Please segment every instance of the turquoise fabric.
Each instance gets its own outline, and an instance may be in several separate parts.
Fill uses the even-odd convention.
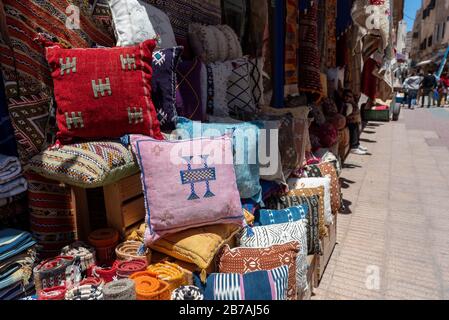
[[[262,199],[262,189],[260,184],[258,148],[259,128],[257,125],[250,123],[237,123],[231,124],[205,123],[195,122],[185,118],[179,117],[177,121],[177,128],[178,138],[183,139],[187,139],[203,137],[218,137],[227,134],[232,134],[233,138],[234,165],[237,181],[238,190],[242,199],[251,199],[259,203]],[[254,139],[245,139],[252,135],[256,138]]]
[[[281,210],[266,210],[262,209],[256,214],[256,218],[255,225],[263,226],[268,225],[285,223],[294,222],[304,219],[308,219],[308,204],[303,204],[305,205],[296,206]]]

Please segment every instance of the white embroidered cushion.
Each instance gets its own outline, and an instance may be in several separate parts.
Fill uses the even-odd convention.
[[[159,50],[177,46],[175,36],[168,16],[161,10],[141,0],[109,0],[113,20],[117,39],[117,46],[128,46],[137,44],[149,39],[159,37],[158,46]]]
[[[328,177],[321,178],[300,178],[302,179],[294,178],[288,179],[288,183],[290,190],[294,190],[298,189],[324,187],[324,206],[325,222],[327,226],[333,224],[333,219],[331,203],[331,188],[330,190],[331,179]]]
[[[156,33],[148,17],[144,6],[141,5],[138,0],[109,0],[117,41],[117,46],[129,46],[137,44],[149,39],[153,39],[156,38]]]
[[[307,243],[307,232],[308,220],[304,219],[296,222],[255,227],[251,228],[244,228],[237,236],[237,241],[241,247],[258,248],[265,248],[275,245],[284,244],[293,241],[297,241],[300,245],[300,251],[297,257],[297,282],[298,292],[303,292],[308,289],[307,272],[308,268],[307,259],[308,250]]]

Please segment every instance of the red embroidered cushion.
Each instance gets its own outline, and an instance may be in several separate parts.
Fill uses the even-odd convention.
[[[87,139],[100,138],[117,138],[127,134],[142,134],[158,139],[163,139],[160,131],[160,127],[151,97],[152,63],[152,54],[156,44],[154,40],[148,40],[138,45],[129,47],[82,49],[63,49],[58,46],[53,46],[46,49],[46,56],[52,71],[57,107],[58,140],[62,143],[70,143],[74,137]]]

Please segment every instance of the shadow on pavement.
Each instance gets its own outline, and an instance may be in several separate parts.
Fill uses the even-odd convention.
[[[340,210],[340,214],[352,214],[352,211],[350,207],[352,204],[352,202],[348,200],[344,199],[343,200],[343,208]]]
[[[343,166],[344,169],[348,169],[361,168],[361,166],[353,164],[347,163],[346,162]]]
[[[347,189],[351,186],[350,185],[355,183],[356,182],[345,178],[340,178],[341,188],[346,189]]]
[[[377,143],[377,141],[369,139],[366,139],[360,138],[359,141],[367,143]]]

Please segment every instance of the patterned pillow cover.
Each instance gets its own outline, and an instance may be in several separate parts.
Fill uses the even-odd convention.
[[[117,41],[117,46],[126,46],[135,45],[149,39],[156,39],[157,37],[156,33],[150,20],[149,19],[145,9],[138,0],[109,0]]]
[[[231,61],[232,67],[232,72],[229,78],[227,92],[229,115],[237,119],[243,120],[240,115],[243,113],[257,113],[258,110],[255,105],[251,84],[250,75],[250,65],[248,62],[248,58],[241,58],[236,60]]]
[[[280,210],[260,209],[256,214],[256,219],[255,226],[264,226],[269,225],[286,223],[298,221],[304,219],[308,219],[309,214],[308,213],[309,209],[307,203],[299,206],[295,206]]]
[[[103,186],[115,182],[139,172],[139,168],[131,151],[124,146],[119,142],[103,141],[105,142],[89,142],[63,146],[57,149],[53,148],[49,148],[31,159],[25,169],[35,172],[46,178],[64,182],[70,185],[86,188],[94,188]]]
[[[305,177],[324,177],[328,176],[331,180],[331,205],[333,214],[337,214],[341,208],[342,202],[342,197],[341,188],[337,172],[333,164],[328,162],[324,162],[317,165],[309,165],[304,168],[303,175]]]
[[[287,300],[296,300],[297,296],[296,287],[296,261],[300,248],[298,242],[290,242],[282,245],[275,245],[265,248],[230,248],[228,244],[222,248],[217,257],[217,270],[221,273],[237,273],[244,274],[255,271],[270,270],[286,265],[288,268],[288,281]]]
[[[196,56],[200,58],[205,63],[221,62],[236,59],[242,56],[241,46],[235,32],[229,26],[223,25],[205,25],[198,23],[191,23],[189,26],[189,39],[192,49]]]
[[[307,245],[309,254],[320,254],[322,250],[320,239],[320,225],[319,216],[320,207],[319,205],[320,199],[318,195],[309,196],[295,195],[282,195],[276,194],[264,201],[266,208],[273,210],[281,210],[291,208],[289,207],[301,206],[305,204],[308,206],[308,217],[306,221],[308,221],[307,230]]]
[[[159,38],[158,44],[158,48],[169,48],[177,46],[175,35],[171,24],[168,15],[154,6],[148,4],[146,0],[139,0],[139,2],[146,10],[149,19],[156,33]]]
[[[201,76],[204,65],[197,57],[193,60],[189,61],[183,61],[178,64],[176,75],[177,76],[176,99],[176,108],[178,116],[184,117],[193,120],[202,121],[206,121],[206,111],[202,99],[202,91],[203,89],[201,81]]]
[[[324,177],[322,178],[303,178],[299,179],[297,178],[293,178],[289,179],[288,184],[290,189],[314,188],[319,187],[324,187],[324,208],[325,222],[327,226],[333,224],[333,219],[331,203],[331,189],[330,185],[331,181],[329,177]]]
[[[261,202],[261,192],[259,168],[259,160],[257,154],[257,149],[259,129],[256,125],[250,123],[230,124],[204,123],[194,122],[182,117],[178,117],[177,124],[177,131],[181,138],[197,138],[201,136],[215,137],[232,132],[233,142],[233,149],[235,173],[237,178],[237,184],[241,199],[253,199],[257,202]]]
[[[318,196],[318,203],[319,213],[318,217],[319,223],[319,232],[320,238],[326,237],[328,235],[328,231],[326,227],[325,221],[324,208],[324,187],[321,186],[316,188],[308,188],[294,189],[289,192],[286,196],[297,197],[311,197],[315,195]]]
[[[184,47],[177,47],[169,48],[156,51],[153,54],[153,60],[152,64],[153,68],[152,87],[152,97],[157,113],[157,115],[162,131],[170,131],[175,129],[175,124],[177,115],[176,106],[176,84],[177,86],[176,70]]]
[[[148,246],[165,235],[178,232],[187,229],[208,225],[225,223],[243,226],[244,222],[243,212],[236,183],[234,165],[227,160],[232,158],[232,141],[227,135],[214,138],[202,138],[190,140],[168,141],[160,141],[143,136],[131,135],[132,145],[142,172],[141,176],[147,212],[146,218],[147,228],[145,234],[145,242]],[[155,183],[155,181],[163,181],[163,183]],[[217,150],[222,154],[217,156]]]
[[[62,49],[58,46],[46,47],[46,56],[52,71],[57,107],[57,119],[58,129],[57,137],[61,143],[70,143],[75,137],[88,139],[117,138],[129,133],[144,134],[158,139],[162,139],[159,122],[151,99],[152,61],[152,56],[155,45],[155,40],[148,40],[136,46],[120,48],[70,49]]]
[[[250,272],[245,274],[231,273],[214,273],[208,276],[205,285],[196,276],[193,283],[203,291],[204,300],[232,300],[236,301],[243,300],[287,300],[288,278],[288,267],[285,265],[272,270],[267,270]]]
[[[176,259],[197,265],[202,271],[202,280],[205,280],[206,271],[212,263],[217,253],[222,246],[232,240],[236,234],[241,228],[235,225],[229,224],[221,224],[189,229],[174,234],[170,234],[150,245],[151,249],[165,254]]]
[[[260,160],[260,180],[273,181],[287,187],[287,183],[283,171],[282,155],[279,149],[279,143],[273,143],[271,140],[272,129],[278,131],[281,125],[281,121],[270,121],[258,120],[256,121],[252,121],[251,123],[267,131],[260,131],[260,135],[264,135],[265,135],[266,145],[262,147],[261,143],[265,140],[260,136],[258,148],[263,154],[266,153],[267,157],[266,161]],[[227,117],[221,117],[209,116],[209,121],[212,123],[242,123],[242,121],[237,120]],[[277,158],[271,159],[272,153],[278,153]],[[276,171],[271,167],[276,165],[277,162]],[[285,134],[284,130],[279,134]],[[269,160],[273,160],[274,164]]]
[[[221,117],[225,117],[229,116],[227,97],[227,85],[232,72],[232,67],[230,62],[218,62],[205,65],[201,74],[201,80],[203,108],[207,113],[207,114]]]
[[[247,227],[237,234],[237,240],[241,247],[250,248],[265,248],[274,245],[282,245],[293,241],[298,242],[300,246],[300,250],[297,256],[296,266],[297,292],[304,292],[308,289],[307,272],[308,268],[307,257],[308,252],[307,241],[307,229],[308,221],[304,219],[296,222],[274,225],[254,227],[249,232]]]

